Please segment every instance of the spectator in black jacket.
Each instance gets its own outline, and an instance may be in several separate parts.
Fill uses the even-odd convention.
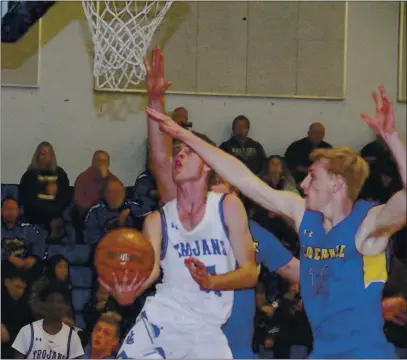
[[[233,134],[231,138],[220,145],[221,149],[230,154],[240,158],[253,173],[259,174],[263,171],[266,165],[267,161],[266,155],[263,146],[258,142],[247,136],[250,129],[250,121],[245,115],[239,115],[234,119],[232,127]]]
[[[398,169],[394,159],[386,145],[378,136],[376,140],[365,145],[361,151],[361,156],[368,162],[370,169],[370,174],[361,192],[360,197],[384,203],[388,201],[393,194],[402,189],[402,184]]]
[[[33,155],[31,163],[27,170],[21,178],[19,188],[19,199],[24,208],[24,216],[27,221],[35,225],[40,225],[49,230],[51,226],[52,221],[54,226],[56,222],[61,225],[63,212],[70,202],[71,194],[69,187],[69,180],[65,171],[57,165],[55,153],[51,144],[47,142],[42,142],[37,147]]]
[[[105,184],[103,201],[90,209],[85,219],[84,226],[84,239],[87,244],[94,246],[96,246],[100,239],[108,232],[114,229],[122,227],[140,228],[140,223],[146,214],[139,203],[129,201],[125,199],[125,186],[118,180],[110,180]]]
[[[284,157],[291,172],[297,184],[300,184],[305,177],[308,171],[308,167],[312,164],[309,157],[312,151],[316,148],[332,148],[332,145],[322,140],[325,138],[325,127],[320,123],[314,123],[310,125],[307,136],[290,144],[287,149]]]

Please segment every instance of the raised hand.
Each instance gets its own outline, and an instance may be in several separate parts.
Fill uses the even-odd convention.
[[[374,91],[372,95],[376,108],[375,118],[371,119],[368,114],[364,113],[360,115],[363,120],[370,126],[375,133],[383,137],[391,134],[395,132],[395,121],[393,105],[388,96],[383,85],[379,85],[380,95],[380,100],[378,94]]]
[[[159,99],[172,84],[170,81],[165,80],[164,75],[164,55],[158,47],[154,47],[152,51],[152,59],[150,64],[146,56],[144,60],[145,67],[147,72],[145,81],[146,85],[146,89],[149,97],[155,99],[155,100]]]
[[[147,279],[145,278],[139,278],[139,275],[137,274],[132,281],[129,281],[128,276],[128,270],[125,270],[122,282],[120,284],[115,273],[112,273],[114,283],[112,287],[107,284],[100,278],[98,278],[99,283],[117,300],[119,304],[125,306],[133,304],[135,300],[139,294],[139,291],[144,284]]]
[[[195,258],[190,257],[192,258],[187,258],[184,262],[187,267],[189,270],[193,279],[197,282],[201,289],[206,290],[211,290],[211,276],[208,271],[207,267],[202,262]]]
[[[187,134],[190,132],[176,123],[173,119],[166,115],[152,108],[148,107],[147,106],[146,111],[150,118],[159,122],[160,126],[160,130],[168,134],[172,137],[183,141],[183,135]]]

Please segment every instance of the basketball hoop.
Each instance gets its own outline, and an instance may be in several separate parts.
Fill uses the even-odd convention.
[[[174,0],[162,0],[140,1],[136,0],[118,1],[102,0],[104,1],[81,0],[93,40],[94,56],[93,73],[95,77],[102,79],[100,84],[101,88],[119,91],[123,91],[131,85],[136,85],[143,81],[146,75],[146,71],[143,60],[150,45],[154,33],[172,4]]]

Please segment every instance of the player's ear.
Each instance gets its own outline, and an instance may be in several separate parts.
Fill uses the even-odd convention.
[[[333,189],[334,193],[338,192],[345,188],[346,188],[347,185],[345,179],[340,175],[335,175],[335,179]]]
[[[204,171],[207,172],[211,172],[212,170],[205,162],[204,167]]]

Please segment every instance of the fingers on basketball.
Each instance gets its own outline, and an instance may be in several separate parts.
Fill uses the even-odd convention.
[[[99,284],[109,292],[112,293],[112,288],[99,277],[98,280]]]
[[[115,290],[119,289],[121,285],[119,282],[118,278],[115,272],[112,272],[112,275],[114,287]],[[126,273],[125,271],[123,279],[123,284],[126,279]]]
[[[130,288],[134,288],[137,283],[139,279],[139,273],[136,273],[136,274],[132,280],[129,286]]]
[[[140,275],[139,277],[139,273],[138,272],[132,281],[130,285],[131,290],[133,291],[137,291],[144,283],[147,279],[144,277],[143,279]]]

